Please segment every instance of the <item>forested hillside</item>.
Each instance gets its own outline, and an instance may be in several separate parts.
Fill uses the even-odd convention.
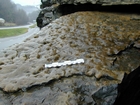
[[[40,11],[40,9],[34,6],[30,6],[30,5],[23,6],[19,4],[16,4],[16,5],[18,9],[22,9],[26,12],[27,16],[28,14],[29,22],[33,22],[34,19],[35,21]]]
[[[10,23],[14,23],[18,25],[22,25],[27,24],[29,20],[27,15],[24,10],[20,9],[17,9],[16,4],[15,4],[10,0],[0,0],[0,18],[6,19],[5,20],[5,21]]]

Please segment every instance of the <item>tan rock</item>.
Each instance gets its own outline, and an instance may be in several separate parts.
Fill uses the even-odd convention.
[[[92,12],[80,12],[64,16],[54,21],[47,26],[43,28],[39,33],[29,38],[23,43],[14,47],[14,48],[4,51],[0,55],[0,87],[5,91],[15,91],[19,89],[29,87],[33,85],[45,83],[49,82],[51,80],[58,79],[62,77],[66,77],[71,76],[74,74],[81,74],[89,76],[94,76],[98,79],[104,77],[108,77],[114,79],[118,82],[122,79],[124,72],[129,72],[137,67],[140,63],[139,58],[140,60],[140,53],[135,49],[129,50],[131,51],[125,49],[133,43],[138,43],[140,35],[140,22],[131,20],[130,15],[123,15],[110,13]],[[65,66],[57,68],[45,68],[45,63],[49,64],[56,62],[62,62],[68,60],[74,60],[81,58],[85,60],[85,64],[80,64],[69,66]],[[135,52],[134,57],[131,56],[131,52]],[[126,53],[119,53],[122,51],[126,50]],[[103,81],[102,81],[105,86],[107,84]]]

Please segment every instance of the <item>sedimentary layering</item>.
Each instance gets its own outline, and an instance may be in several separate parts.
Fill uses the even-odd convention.
[[[0,55],[0,84],[1,92],[16,92],[15,94],[11,93],[2,96],[0,103],[10,103],[11,102],[16,105],[26,104],[30,105],[36,103],[38,105],[42,104],[44,105],[48,104],[55,105],[78,105],[78,103],[85,104],[92,103],[92,104],[96,103],[98,105],[110,105],[113,103],[117,93],[116,92],[117,83],[120,83],[123,77],[124,72],[128,73],[136,68],[140,65],[140,21],[136,19],[137,15],[125,15],[109,13],[93,12],[78,12],[76,13],[60,17],[45,27],[38,33],[27,39],[22,44],[13,46],[8,49],[1,52]],[[60,67],[54,68],[45,68],[45,64],[50,64],[56,62],[73,61],[77,59],[84,59],[84,63],[80,64],[72,65],[68,65]],[[7,100],[6,102],[5,97],[11,97]],[[19,90],[23,90],[24,92],[17,92]]]
[[[140,6],[140,0],[108,0],[41,0],[42,4],[40,6],[41,10],[36,20],[37,22],[37,26],[41,28],[47,25],[52,21],[64,15],[72,13],[79,11],[97,11],[95,10],[102,11],[118,11],[125,12],[123,11],[132,12],[140,12],[139,8]]]
[[[109,5],[115,5],[120,4],[118,5],[123,4],[121,5],[126,4],[140,4],[140,0],[131,0],[133,1],[127,0],[41,0],[42,4],[42,5],[47,6],[48,6],[58,3],[61,5],[66,4],[76,4],[74,5],[89,3],[94,4]]]

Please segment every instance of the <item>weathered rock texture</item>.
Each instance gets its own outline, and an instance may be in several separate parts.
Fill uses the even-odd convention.
[[[0,96],[0,101],[2,104],[0,105],[78,105],[91,104],[96,105],[94,104],[101,105],[112,105],[116,97],[117,93],[117,85],[113,84],[113,85],[104,86],[102,85],[106,83],[97,83],[95,78],[93,77],[82,76],[78,75],[80,76],[74,76],[67,78],[62,78],[58,81],[52,82],[46,85],[39,86],[35,86],[29,89],[28,88],[26,92],[19,91],[14,93],[6,94],[2,96]],[[108,79],[107,82],[109,82]]]
[[[109,7],[111,6],[115,6],[113,8],[116,10],[126,11],[124,10],[132,11],[136,9],[134,8],[138,8],[135,10],[139,11],[140,1],[140,0],[41,0],[42,4],[40,6],[41,10],[42,9],[38,16],[36,20],[37,22],[37,26],[41,28],[48,24],[53,20],[67,13],[67,14],[71,12],[72,13],[78,11],[84,11],[89,10],[87,11],[91,10],[94,11],[97,9],[98,10],[104,10],[108,9],[109,11],[113,10]]]
[[[122,4],[121,5],[125,4],[129,5],[127,4],[140,4],[140,0],[41,0],[42,4],[45,6],[49,6],[57,3],[61,5],[66,4],[73,4],[77,5],[80,4],[84,4],[89,3],[94,4],[109,5],[116,5],[120,4],[118,5]]]
[[[77,12],[57,19],[47,26],[43,28],[40,32],[27,39],[24,43],[12,47],[0,53],[0,86],[2,91],[9,92],[16,92],[14,93],[4,94],[4,96],[0,96],[3,101],[0,102],[6,103],[17,105],[26,104],[34,105],[35,103],[38,105],[42,104],[45,105],[51,104],[52,105],[83,105],[85,104],[110,105],[113,103],[116,96],[116,84],[121,82],[124,72],[128,73],[136,68],[140,65],[140,21],[135,19],[139,16],[135,15],[125,15],[109,13],[95,12]],[[68,66],[64,66],[57,68],[44,68],[45,63],[62,62],[66,60],[75,60],[80,58],[84,58],[85,62],[84,64],[80,64]],[[5,97],[10,97],[5,101]]]

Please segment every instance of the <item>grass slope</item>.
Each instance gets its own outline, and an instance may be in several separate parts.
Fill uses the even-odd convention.
[[[35,25],[30,26],[30,28],[34,28],[38,25],[37,24],[33,24]]]
[[[25,33],[28,32],[28,28],[16,28],[14,29],[4,29],[0,30],[0,38],[8,37],[20,35]]]

